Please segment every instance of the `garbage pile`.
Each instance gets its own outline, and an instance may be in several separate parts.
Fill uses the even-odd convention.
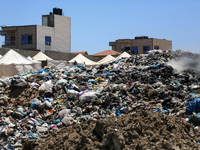
[[[142,111],[150,111],[156,114],[159,113],[173,117],[177,116],[184,119],[189,122],[195,122],[192,120],[198,120],[199,105],[198,96],[194,91],[197,93],[200,88],[199,83],[199,79],[194,70],[184,70],[180,73],[174,72],[174,68],[167,63],[175,54],[171,51],[152,51],[151,53],[131,57],[119,60],[108,64],[104,64],[94,67],[86,68],[84,65],[78,64],[72,67],[67,66],[61,69],[49,67],[36,71],[31,71],[27,74],[20,75],[12,77],[2,77],[0,80],[0,109],[1,115],[0,124],[0,145],[2,149],[22,149],[24,145],[37,146],[39,141],[57,135],[54,133],[59,133],[63,127],[70,126],[69,130],[74,127],[80,126],[84,127],[84,123],[89,121],[91,122],[104,121],[108,123],[107,118],[111,117],[116,118],[123,116],[136,114]],[[182,145],[178,147],[182,150]],[[105,138],[99,136],[96,138]],[[193,143],[198,142],[194,140]]]

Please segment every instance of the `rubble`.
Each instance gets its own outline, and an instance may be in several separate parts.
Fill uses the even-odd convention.
[[[149,149],[153,148],[174,149],[182,149],[191,147],[198,148],[198,131],[193,131],[194,127],[192,125],[200,120],[198,117],[199,107],[199,77],[195,70],[187,69],[177,73],[174,67],[168,64],[169,60],[175,60],[180,55],[171,51],[152,51],[148,54],[138,55],[94,67],[87,68],[83,65],[78,64],[74,66],[57,69],[54,67],[49,67],[36,71],[31,71],[27,74],[10,77],[2,77],[0,80],[0,110],[1,114],[0,123],[0,147],[3,149],[30,149],[35,147],[43,149],[45,140],[52,138],[51,142],[46,145],[45,149],[59,148],[60,149],[69,149],[66,145],[71,145],[71,149],[79,149],[81,145],[85,147],[95,147],[92,149],[125,149],[129,148],[136,149],[140,148]],[[153,125],[159,129],[163,127],[163,133],[154,130]],[[132,126],[137,126],[144,127],[145,131],[141,131]],[[155,131],[155,135],[151,138],[144,135],[153,135],[149,132]],[[62,139],[58,146],[54,143],[60,138]],[[135,115],[138,116],[134,123],[131,121]],[[151,119],[151,123],[147,123],[144,118]],[[111,123],[118,119],[116,126]],[[171,130],[178,130],[178,135]],[[144,125],[144,121],[151,126]],[[159,121],[154,115],[161,118]],[[174,144],[169,144],[174,139]],[[86,142],[84,146],[81,141]],[[190,131],[195,132],[190,135]],[[133,141],[129,141],[129,136]],[[179,118],[178,121],[173,118]],[[169,127],[167,126],[171,119]],[[96,131],[97,125],[99,129]],[[168,137],[166,133],[170,133]],[[69,132],[69,134],[62,133]],[[90,130],[85,128],[91,128]]]

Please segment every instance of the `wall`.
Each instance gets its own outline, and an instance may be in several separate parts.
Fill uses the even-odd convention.
[[[17,40],[18,38],[17,44],[18,44],[17,48],[20,49],[36,49],[36,25],[32,25],[34,26],[18,26],[17,29]],[[22,36],[25,35],[32,35],[32,44],[28,44],[24,45],[22,43]]]
[[[54,15],[54,20],[55,36],[55,40],[57,47],[58,48],[53,50],[57,50],[61,52],[66,52],[70,53],[71,51],[71,18],[69,17],[58,15]]]
[[[66,60],[66,61],[70,60],[76,56],[77,54],[68,53],[64,52],[55,51],[45,50],[45,54],[51,58],[55,60]]]
[[[53,27],[41,26],[37,25],[37,49],[39,49],[43,52],[45,52],[45,50],[51,50],[56,49],[55,36],[55,29]],[[51,45],[45,45],[45,36],[50,36],[51,38]]]
[[[116,41],[116,51],[121,52],[122,52],[121,48],[124,47],[130,47],[131,45],[131,40],[129,39],[120,39]]]
[[[164,50],[172,50],[172,41],[168,40],[160,39],[153,39],[153,45],[155,46],[159,46],[159,49]]]
[[[71,19],[72,18],[59,15],[53,15],[54,27],[42,26],[37,26],[37,49],[39,49],[43,52],[46,50],[51,50],[70,53],[71,51]],[[45,45],[45,36],[50,36],[51,38],[51,45]],[[48,16],[49,15],[45,16],[48,17]],[[43,17],[44,19],[44,16]]]
[[[151,49],[153,48],[152,44],[153,46],[153,39],[151,38],[147,38],[149,39],[136,39],[132,40],[131,46],[132,46],[131,49],[133,48],[132,47],[136,46],[138,46],[138,54],[143,54],[143,46],[150,46],[150,50]]]
[[[143,54],[143,46],[150,46],[150,49],[152,49],[153,42],[152,38],[148,38],[150,39],[120,39],[116,41],[116,51],[121,52],[122,52],[121,49],[123,47],[130,47],[131,51],[132,49],[132,47],[138,47],[138,54]]]
[[[2,28],[5,32],[8,31],[5,36],[5,41],[10,41],[10,36],[15,36],[15,45],[10,45],[6,46],[6,44],[4,47],[4,45],[1,47],[8,48],[25,49],[36,49],[36,27],[35,25],[31,25],[29,26],[20,26],[6,27]],[[32,44],[28,44],[24,45],[22,43],[22,36],[24,35],[31,35],[32,37]],[[10,31],[12,32],[9,32]]]
[[[130,46],[131,51],[132,49],[132,47],[138,47],[138,54],[143,54],[143,46],[150,46],[151,51],[153,48],[154,50],[154,46],[159,46],[159,49],[163,50],[167,50],[172,49],[172,41],[163,39],[147,38],[149,39],[120,39],[115,41],[117,42],[109,42],[109,45],[112,46],[112,50],[117,50],[115,51],[121,52],[121,48],[126,46],[128,47]]]
[[[1,36],[4,36],[4,41],[2,41],[6,43],[3,43],[2,47],[5,48],[9,48],[7,47],[12,48],[17,48],[16,35],[17,31],[17,27],[2,27],[1,26],[3,35]],[[7,46],[6,42],[10,42],[11,41],[11,37],[14,36],[15,36],[15,45],[12,45],[8,44]]]

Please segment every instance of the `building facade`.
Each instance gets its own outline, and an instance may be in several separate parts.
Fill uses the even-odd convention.
[[[119,39],[114,42],[109,42],[109,46],[112,46],[112,50],[114,50],[120,52],[127,51],[131,53],[132,54],[144,54],[148,52],[150,50],[158,49],[165,50],[172,50],[172,41],[164,39],[149,38],[146,36],[143,36],[139,37],[135,37],[135,39]]]
[[[71,18],[62,15],[62,9],[57,8],[53,8],[53,12],[48,15],[42,15],[42,27],[41,25],[37,25],[15,26],[8,26],[0,27],[3,29],[0,31],[1,35],[5,37],[5,40],[2,46],[2,48],[22,49],[29,50],[41,50],[43,53],[45,50],[49,50],[63,52],[71,52]]]

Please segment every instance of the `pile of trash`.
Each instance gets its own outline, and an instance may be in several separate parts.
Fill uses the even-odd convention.
[[[198,114],[200,107],[200,99],[198,96],[200,87],[199,84],[199,78],[194,70],[188,69],[178,73],[175,70],[175,68],[168,64],[168,61],[175,58],[174,52],[170,51],[153,51],[148,54],[139,55],[126,58],[107,64],[104,64],[94,67],[87,68],[83,65],[79,64],[75,66],[70,66],[60,69],[49,67],[36,71],[31,70],[29,73],[12,77],[2,77],[0,80],[0,110],[1,114],[0,125],[0,147],[3,149],[22,149],[23,145],[36,146],[44,139],[54,136],[61,131],[63,127],[69,126],[66,132],[75,128],[76,132],[84,127],[84,122],[95,122],[96,126],[98,121],[103,122],[111,126],[114,126],[106,120],[109,118],[117,119],[125,115],[131,117],[141,111],[145,111],[154,112],[147,115],[161,113],[173,117],[178,117],[195,124],[196,128],[199,128],[195,123],[200,122],[200,114]],[[101,136],[97,135],[98,139],[104,140],[103,132]],[[86,133],[79,133],[81,137],[86,137]],[[55,140],[47,146],[54,145]],[[161,121],[162,126],[167,121]],[[131,142],[134,147],[138,144]],[[145,143],[138,143],[139,147]],[[74,136],[75,143],[79,144]],[[126,148],[127,143],[121,147]],[[199,141],[193,140],[193,144]],[[180,149],[183,147],[176,144]],[[191,140],[184,142],[189,142],[191,146]],[[159,141],[165,144],[166,141]],[[85,139],[89,141],[94,139]],[[138,137],[142,136],[138,133]],[[103,127],[108,125],[101,125]]]

